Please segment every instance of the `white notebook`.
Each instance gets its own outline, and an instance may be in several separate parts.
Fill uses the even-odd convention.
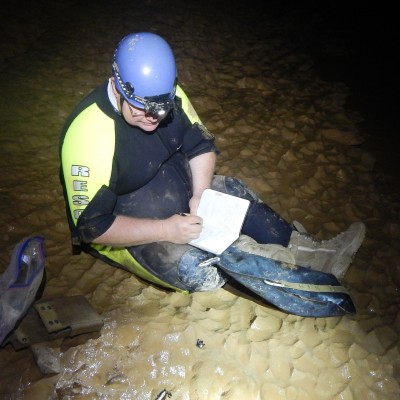
[[[212,253],[218,255],[227,249],[233,242],[239,238],[240,233],[250,202],[249,200],[244,199],[223,193],[210,189],[206,189],[203,193],[200,202],[197,213],[203,220],[202,230],[199,238],[191,241],[190,244],[201,249]]]

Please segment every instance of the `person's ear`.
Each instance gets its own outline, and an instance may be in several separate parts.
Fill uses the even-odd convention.
[[[115,84],[115,80],[114,77],[111,77],[111,84],[113,93],[117,99],[118,97],[119,99],[119,93],[116,88]]]

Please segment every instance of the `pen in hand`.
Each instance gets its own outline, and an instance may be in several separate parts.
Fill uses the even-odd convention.
[[[181,216],[187,217],[185,216],[191,215],[186,213],[180,212],[176,213]],[[197,223],[194,224],[201,225],[201,223],[199,223],[197,222]]]

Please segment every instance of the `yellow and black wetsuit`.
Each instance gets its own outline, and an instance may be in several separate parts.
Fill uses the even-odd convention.
[[[106,82],[80,103],[67,121],[62,133],[60,145],[61,168],[60,172],[67,208],[67,213],[74,248],[84,250],[112,265],[123,268],[147,280],[169,288],[182,291],[213,290],[224,282],[215,267],[197,268],[198,263],[211,255],[187,244],[177,245],[166,242],[158,242],[122,248],[93,244],[93,240],[108,230],[118,215],[147,218],[167,218],[178,212],[189,212],[189,201],[192,196],[192,181],[189,159],[208,152],[218,152],[214,144],[214,138],[202,124],[182,89],[178,87],[174,108],[153,133],[147,133],[126,123],[122,116],[114,108],[109,100]],[[250,200],[250,205],[241,232],[261,243],[275,243],[287,246],[293,228],[242,182],[232,177],[214,176],[212,184],[213,189]]]
[[[60,142],[60,152],[61,164],[60,175],[63,186],[69,224],[74,247],[83,249],[113,265],[119,266],[155,283],[176,289],[187,290],[184,285],[177,287],[174,279],[170,280],[159,274],[144,267],[133,256],[129,249],[91,244],[93,240],[109,229],[118,214],[147,218],[166,218],[178,212],[189,212],[188,203],[192,195],[192,184],[189,163],[190,159],[206,152],[217,152],[214,142],[214,137],[205,129],[183,91],[178,87],[175,102],[176,106],[160,124],[156,130],[150,134],[128,124],[111,104],[107,93],[108,82],[105,82],[85,98],[72,113],[64,126]]]

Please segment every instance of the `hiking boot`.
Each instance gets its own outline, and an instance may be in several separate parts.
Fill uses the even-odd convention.
[[[292,252],[287,248],[278,244],[260,244],[250,237],[242,234],[233,245],[240,250],[244,252],[253,254],[291,264],[295,264],[295,258]]]
[[[355,222],[345,231],[339,234],[335,237],[329,240],[318,241],[307,234],[302,232],[293,231],[291,237],[288,247],[295,257],[296,264],[305,267],[309,267],[315,270],[333,274],[339,280],[343,278],[347,271],[355,255],[362,243],[365,236],[366,228],[362,222]]]

